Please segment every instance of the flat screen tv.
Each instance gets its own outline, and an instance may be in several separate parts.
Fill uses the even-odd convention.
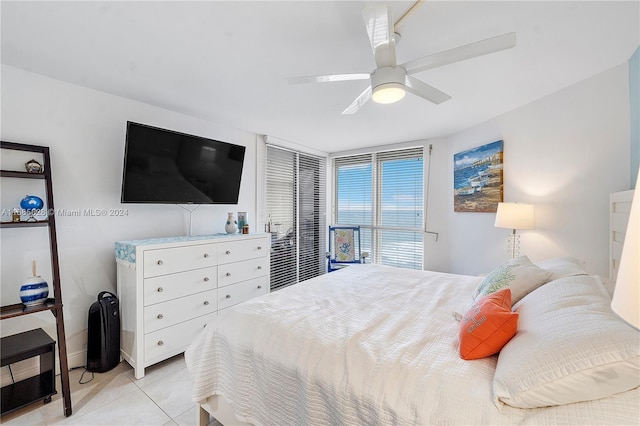
[[[205,204],[237,204],[241,180],[245,151],[245,147],[229,143],[181,133],[132,122],[127,122],[127,128],[121,197],[121,203]]]

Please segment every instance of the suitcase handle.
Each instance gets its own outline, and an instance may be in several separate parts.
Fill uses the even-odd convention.
[[[101,300],[105,294],[107,294],[117,299],[117,297],[112,293],[108,291],[103,291],[99,293],[97,297],[98,300]]]

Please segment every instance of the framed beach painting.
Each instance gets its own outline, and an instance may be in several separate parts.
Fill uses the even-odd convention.
[[[501,140],[454,154],[454,212],[496,212],[498,203],[503,201],[503,141]]]

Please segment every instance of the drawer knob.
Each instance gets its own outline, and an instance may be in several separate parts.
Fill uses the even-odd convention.
[[[209,281],[209,277],[204,277],[204,281],[207,282]]]
[[[159,319],[163,319],[163,314],[158,314],[157,317]]]
[[[162,287],[158,287],[157,292],[163,292],[163,288]]]
[[[231,276],[231,274],[232,273],[228,272],[226,274],[227,277]]]
[[[257,269],[260,270],[262,269],[262,266],[258,266]]]
[[[260,285],[258,285],[257,288],[260,289],[263,287]]]
[[[207,254],[206,252],[204,255],[204,258],[208,258],[209,256],[208,252]]]
[[[163,346],[164,344],[165,343],[161,340],[157,342],[158,347],[159,346]]]
[[[209,303],[206,299],[204,302],[204,305],[209,305]]]
[[[227,294],[226,297],[228,299],[232,298],[231,297],[231,295]]]
[[[226,252],[227,255],[231,254],[231,253],[228,249]]]
[[[258,250],[262,250],[262,247],[260,246],[257,247]]]
[[[157,263],[158,265],[162,265],[163,263],[163,261],[162,260],[158,260]]]

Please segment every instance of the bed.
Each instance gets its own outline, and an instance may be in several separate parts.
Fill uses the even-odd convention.
[[[211,323],[185,353],[187,367],[194,380],[193,398],[199,402],[198,424],[208,424],[210,414],[225,425],[248,423],[257,425],[420,424],[495,424],[639,424],[640,415],[640,335],[609,310],[609,297],[599,277],[587,274],[574,259],[555,259],[537,266],[522,257],[516,274],[513,311],[519,314],[518,330],[498,354],[472,360],[460,359],[459,318],[475,304],[473,296],[488,278],[401,269],[378,265],[355,265],[237,305]],[[522,288],[534,281],[534,288]]]

